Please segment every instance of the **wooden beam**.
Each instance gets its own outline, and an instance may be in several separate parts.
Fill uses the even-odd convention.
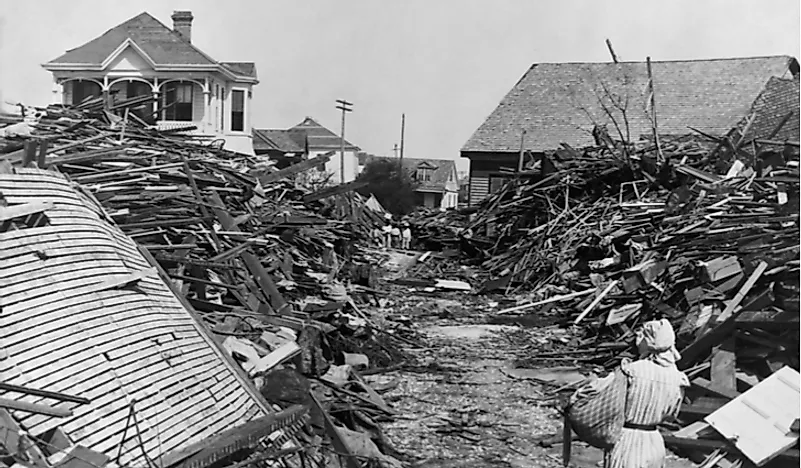
[[[37,167],[42,169],[46,168],[46,157],[48,146],[48,140],[43,140],[40,144],[37,162]]]
[[[329,161],[334,152],[329,152],[311,159],[295,164],[275,172],[270,173],[263,175],[258,178],[259,182],[264,186],[282,179],[288,177],[304,172]]]
[[[91,402],[89,399],[81,397],[69,395],[62,393],[36,389],[0,382],[0,390],[2,390],[26,394],[44,397],[58,400],[83,404],[90,404]]]
[[[240,254],[240,257],[266,296],[270,298],[271,305],[276,312],[283,314],[291,312],[291,307],[286,301],[276,286],[269,274],[255,255],[249,252],[245,251]],[[213,192],[210,197],[215,215],[222,225],[225,230],[240,232],[233,219],[225,209],[222,200],[216,192]]]
[[[28,167],[33,164],[36,160],[37,150],[37,142],[32,140],[24,142],[24,153],[22,163],[22,167]]]
[[[717,321],[723,321],[728,319],[729,317],[739,305],[767,268],[768,264],[762,260],[757,266],[748,279],[742,286],[735,296],[732,299],[718,317]]]
[[[4,398],[0,398],[0,408],[16,410],[31,413],[59,417],[69,417],[73,415],[72,411],[66,409],[53,407],[48,405],[40,404],[36,404],[13,400]]]
[[[168,275],[160,265],[146,249],[140,246],[137,248],[141,254],[157,271],[164,284],[168,287],[175,297],[194,320],[197,329],[202,338],[232,371],[235,378],[265,414],[272,414],[273,410],[270,405],[257,389],[239,364],[235,362],[232,356],[222,348],[220,343],[213,338],[210,332],[203,323],[203,320],[187,299],[178,291]]]
[[[315,396],[313,391],[309,390],[310,397],[313,404],[323,417],[325,430],[331,439],[332,444],[335,450],[345,457],[345,468],[361,468],[361,464],[354,453],[350,449],[342,437],[329,414],[325,410]]]
[[[321,190],[306,195],[302,198],[303,203],[308,203],[325,198],[350,192],[365,187],[370,183],[366,180],[355,180],[347,183],[325,188]]]

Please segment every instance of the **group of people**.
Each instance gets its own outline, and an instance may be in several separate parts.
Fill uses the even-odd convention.
[[[410,226],[408,222],[399,223],[387,222],[382,229],[376,229],[374,232],[374,237],[379,244],[385,248],[396,248],[405,250],[409,250],[411,247],[412,235]]]

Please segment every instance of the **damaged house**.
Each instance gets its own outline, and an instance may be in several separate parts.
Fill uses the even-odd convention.
[[[474,205],[501,188],[517,169],[521,151],[527,163],[557,149],[563,142],[577,148],[595,144],[593,128],[604,125],[612,138],[625,141],[635,141],[643,137],[650,138],[652,131],[650,115],[648,70],[645,62],[619,63],[547,63],[533,64],[462,147],[461,157],[470,159],[469,204]],[[693,129],[712,135],[723,135],[748,115],[758,96],[771,103],[789,95],[771,90],[798,85],[799,65],[795,58],[787,56],[652,62],[653,87],[659,135],[687,135]],[[751,126],[754,130],[782,117],[769,114]],[[760,107],[768,111],[771,104]]]

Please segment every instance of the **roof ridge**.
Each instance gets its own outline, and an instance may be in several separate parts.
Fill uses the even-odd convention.
[[[699,62],[733,61],[740,60],[751,60],[777,58],[798,59],[792,55],[782,54],[776,55],[769,55],[742,57],[707,58],[687,59],[663,60],[651,60],[651,63],[676,63]],[[622,61],[618,62],[608,61],[584,61],[562,62],[534,62],[529,69],[537,65],[569,65],[592,64],[608,64],[612,65],[627,64],[645,64],[646,60],[640,61]]]

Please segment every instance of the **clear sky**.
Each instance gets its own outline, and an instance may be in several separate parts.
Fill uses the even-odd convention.
[[[39,65],[92,39],[116,25],[146,10],[170,27],[172,10],[191,10],[194,15],[192,42],[218,61],[256,61],[261,82],[254,92],[253,122],[257,128],[288,128],[310,115],[338,134],[340,122],[334,101],[342,98],[354,103],[354,112],[348,115],[346,138],[366,151],[391,156],[393,145],[399,142],[401,114],[406,113],[406,157],[458,158],[459,149],[533,62],[610,61],[604,40],[609,37],[620,60],[666,60],[777,55],[800,56],[800,0],[592,0],[582,1],[486,0],[251,0],[135,0],[0,0],[0,91],[4,100],[44,106],[52,99],[52,77]]]

